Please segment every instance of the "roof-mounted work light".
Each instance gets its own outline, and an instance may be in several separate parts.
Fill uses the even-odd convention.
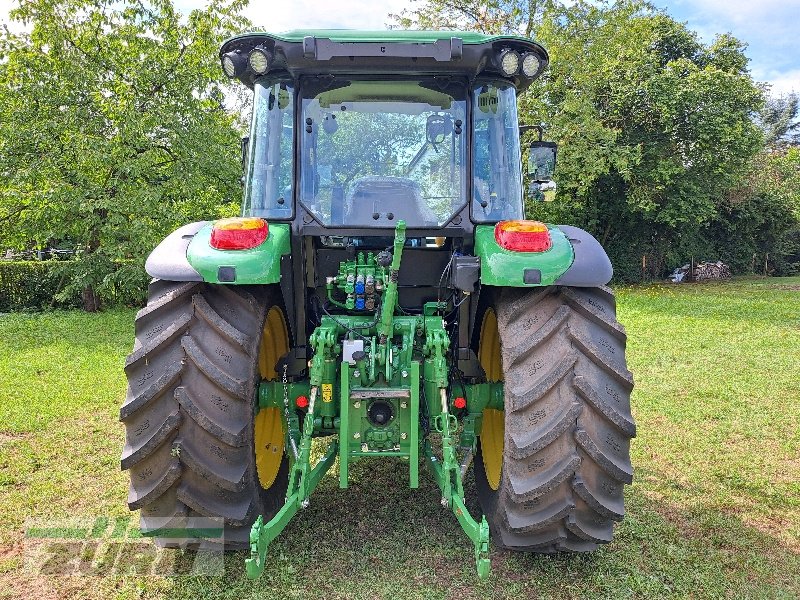
[[[273,57],[272,53],[264,47],[260,46],[253,49],[249,56],[249,60],[248,60],[250,69],[257,75],[262,75],[268,71],[272,65]]]
[[[521,60],[519,53],[509,48],[506,48],[500,52],[498,59],[500,69],[504,75],[509,77],[519,72]]]
[[[522,71],[525,76],[529,78],[535,77],[540,68],[541,62],[539,58],[536,54],[530,52],[523,55],[522,60]]]
[[[247,67],[247,59],[243,54],[242,56],[240,49],[223,54],[221,61],[223,70],[229,78],[239,77],[243,74]]]

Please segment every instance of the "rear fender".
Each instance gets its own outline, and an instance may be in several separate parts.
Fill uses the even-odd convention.
[[[202,275],[187,261],[187,248],[197,232],[210,222],[202,221],[185,225],[179,228],[166,237],[151,253],[146,260],[145,267],[146,272],[152,277],[159,279],[171,281],[203,281]]]
[[[551,249],[543,252],[516,252],[500,247],[495,240],[493,225],[478,225],[475,234],[475,253],[481,258],[481,284],[505,287],[539,287],[553,285],[592,287],[608,284],[613,273],[610,261],[602,247],[592,235],[576,227],[564,225],[548,225],[552,243]]]
[[[149,256],[145,265],[146,273],[155,278],[173,281],[204,281],[208,283],[243,284],[271,284],[280,282],[280,260],[282,256],[290,253],[290,226],[286,224],[270,224],[267,239],[257,247],[247,250],[218,250],[210,246],[210,239],[213,222],[203,221],[182,226],[164,239]]]
[[[268,284],[279,283],[281,278],[280,269],[281,256],[290,254],[290,225],[282,223],[270,223],[266,240],[258,246],[245,250],[219,250],[211,247],[210,243],[212,223],[206,223],[192,238],[186,250],[186,258],[191,267],[200,275],[202,280],[208,283],[239,284]]]
[[[568,269],[555,281],[556,285],[580,287],[595,287],[608,284],[613,276],[613,269],[610,259],[601,245],[591,234],[577,227],[565,225],[557,226],[567,237],[574,250],[574,260]]]

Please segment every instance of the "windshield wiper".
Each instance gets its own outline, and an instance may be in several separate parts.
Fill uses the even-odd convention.
[[[405,171],[404,175],[409,175],[426,154],[429,147],[433,147],[434,151],[438,152],[436,145],[426,141],[408,165]]]

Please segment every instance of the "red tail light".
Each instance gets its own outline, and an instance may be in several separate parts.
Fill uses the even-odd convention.
[[[523,252],[541,252],[551,249],[552,241],[546,224],[537,221],[521,220],[514,221],[503,221],[498,223],[495,228],[495,239],[502,248],[509,250]]]
[[[268,235],[268,223],[261,218],[249,217],[237,217],[215,221],[212,230],[210,244],[213,248],[223,250],[242,250],[254,248],[264,242]]]

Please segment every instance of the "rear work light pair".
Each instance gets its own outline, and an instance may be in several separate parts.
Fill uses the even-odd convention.
[[[221,250],[243,250],[255,248],[264,242],[268,236],[268,225],[266,221],[260,218],[250,217],[238,217],[218,220],[213,223],[210,242],[211,247]]]
[[[272,67],[274,56],[273,52],[263,46],[258,46],[246,54],[239,49],[225,53],[221,58],[222,69],[229,78],[238,78],[249,68],[255,75],[263,75]],[[521,72],[526,77],[532,79],[538,74],[542,64],[541,59],[534,52],[527,52],[521,55],[515,49],[505,48],[496,57],[497,65],[505,77],[510,77]]]
[[[273,61],[273,53],[262,46],[258,46],[251,51],[247,56],[239,50],[235,50],[224,54],[221,59],[222,69],[229,78],[240,77],[249,67],[251,71],[257,75],[262,75],[268,71],[272,65]]]
[[[495,239],[499,246],[507,250],[522,252],[543,252],[549,250],[553,245],[547,225],[539,221],[521,220],[499,222],[495,227]]]
[[[516,51],[507,47],[498,54],[498,64],[503,74],[509,77],[514,75],[521,71],[525,77],[532,78],[536,76],[541,66],[541,61],[537,55],[531,52],[526,53],[522,56]]]

